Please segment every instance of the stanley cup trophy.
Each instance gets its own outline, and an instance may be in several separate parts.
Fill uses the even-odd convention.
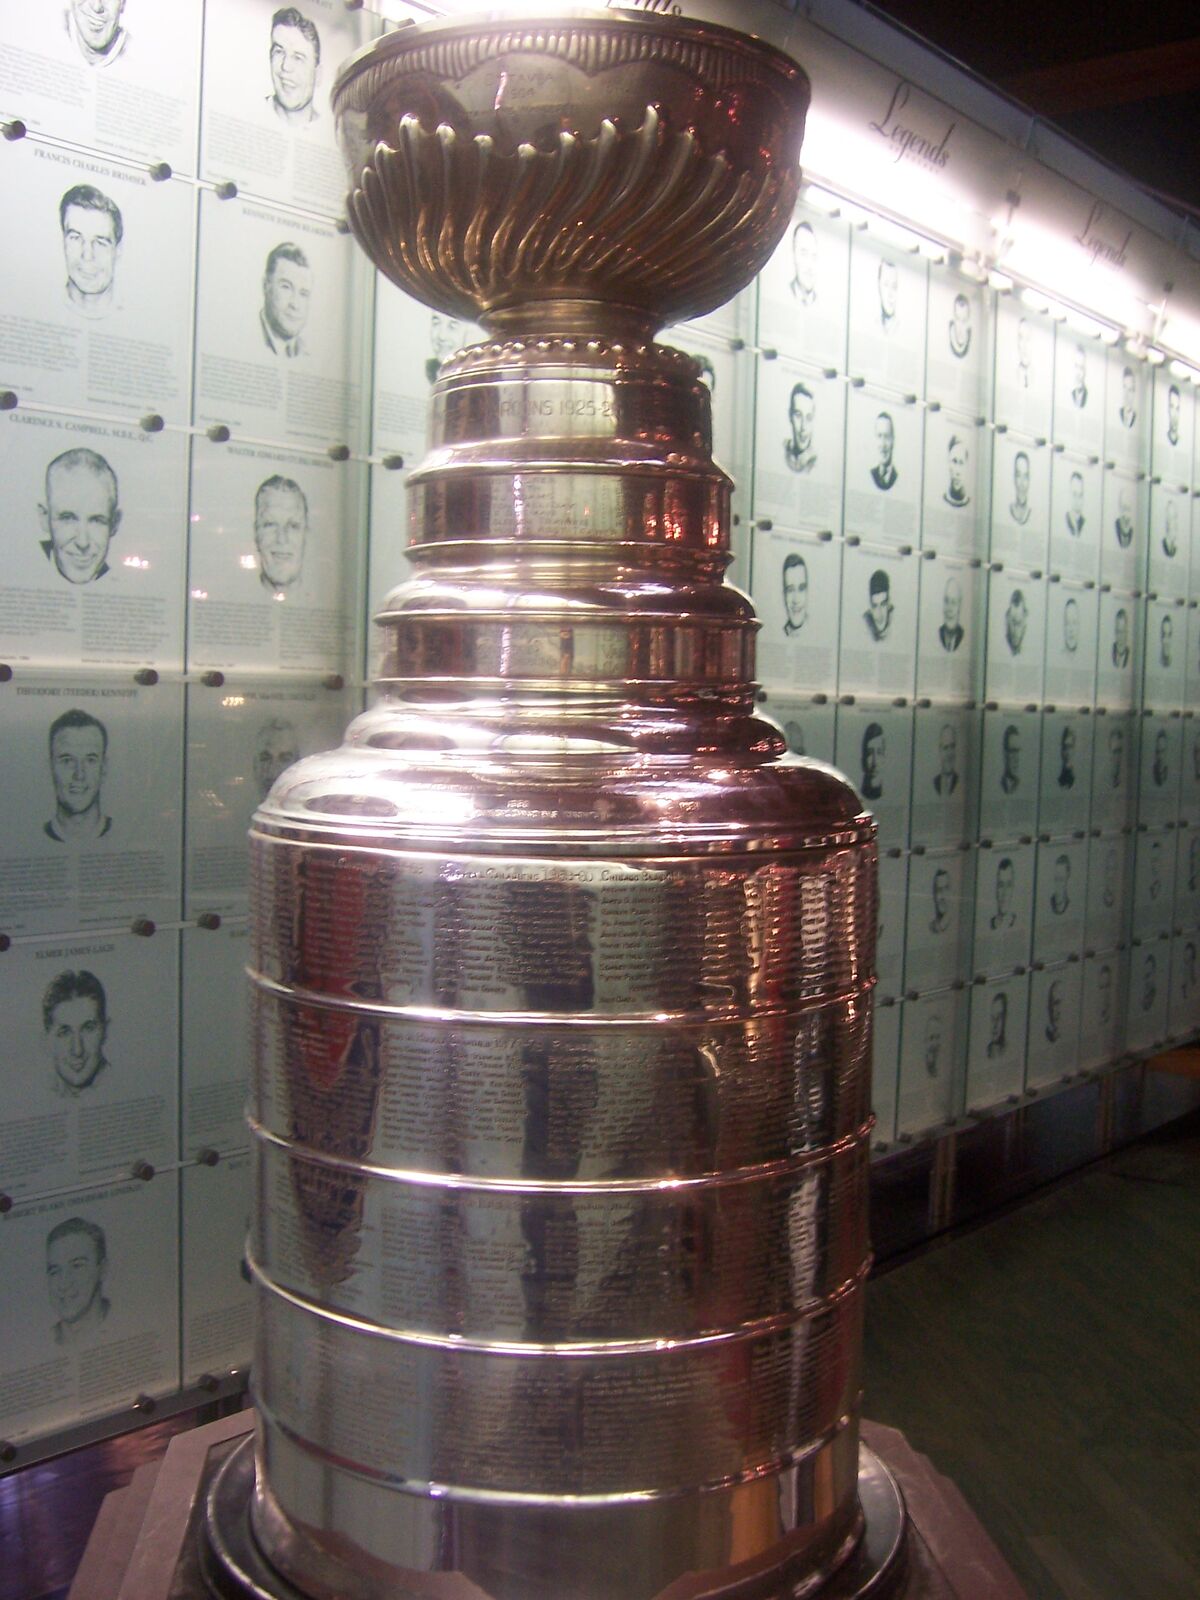
[[[749,282],[781,239],[796,198],[808,79],[787,56],[741,33],[679,17],[599,11],[534,22],[493,18],[388,33],[346,66],[333,100],[352,174],[351,227],[379,269],[430,307],[481,322],[489,337],[446,362],[432,393],[432,451],[409,479],[412,573],[383,605],[377,697],[337,751],[299,762],[278,781],[252,826],[256,1206],[249,1261],[257,1292],[256,1441],[228,1462],[208,1501],[207,1570],[216,1593],[358,1600],[773,1600],[885,1593],[902,1565],[903,1511],[892,1478],[858,1440],[868,1163],[872,971],[877,909],[874,829],[850,786],[827,768],[788,757],[779,729],[755,715],[753,609],[722,577],[728,558],[730,480],[712,460],[710,398],[694,360],[652,339],[663,323],[709,311]]]

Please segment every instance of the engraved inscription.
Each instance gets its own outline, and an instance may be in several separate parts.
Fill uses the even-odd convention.
[[[594,1028],[440,1022],[408,1017],[350,1016],[260,990],[253,1007],[257,1062],[254,1115],[284,1139],[295,1137],[297,1105],[321,1130],[320,1151],[401,1169],[484,1177],[582,1180],[695,1175],[788,1159],[856,1131],[868,1116],[869,1009],[857,997],[805,1011],[693,1028],[603,1025]],[[338,1059],[350,1059],[352,1070],[335,1070]]]
[[[463,380],[434,394],[431,435],[434,448],[485,439],[612,437],[616,431],[618,412],[615,383],[596,380],[540,377],[536,382],[487,381],[472,383]]]
[[[258,838],[253,851],[251,898],[256,925],[255,964],[271,979],[333,995],[467,1010],[597,1013],[682,1012],[707,1014],[785,1006],[868,983],[874,954],[874,858],[855,848],[729,863],[701,860],[652,869],[605,863],[374,856],[365,852],[304,850]]]
[[[865,1146],[826,1156],[797,1172],[688,1191],[573,1192],[481,1190],[343,1173],[299,1154],[262,1143],[259,1156],[263,1200],[256,1254],[266,1273],[281,1285],[371,1322],[409,1332],[505,1338],[534,1343],[613,1338],[680,1338],[735,1329],[771,1317],[808,1315],[818,1300],[843,1289],[865,1266]]]
[[[666,1349],[650,1355],[578,1357],[565,1362],[396,1345],[389,1350],[388,1381],[379,1382],[378,1341],[348,1328],[305,1316],[267,1294],[262,1299],[256,1398],[268,1414],[327,1452],[370,1473],[490,1489],[561,1495],[693,1486],[764,1465],[830,1431],[858,1396],[861,1293],[857,1291],[811,1322],[727,1347]]]

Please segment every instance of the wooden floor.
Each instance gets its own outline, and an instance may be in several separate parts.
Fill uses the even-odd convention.
[[[962,1237],[947,1239],[875,1279],[868,1294],[866,1414],[897,1428],[960,1488],[1034,1600],[1198,1600],[1200,1582],[1200,1116],[1194,1116]],[[176,1420],[0,1480],[0,1600],[62,1600],[103,1497],[165,1449]]]
[[[898,1429],[960,1488],[1034,1600],[1196,1600],[1200,1593],[1200,1119],[1193,1116],[963,1237],[947,1240],[875,1279],[868,1293],[865,1413]]]

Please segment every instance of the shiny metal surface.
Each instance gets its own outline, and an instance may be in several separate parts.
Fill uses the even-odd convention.
[[[906,1509],[899,1486],[883,1461],[864,1445],[860,1445],[858,1482],[865,1523],[861,1538],[854,1531],[846,1545],[854,1545],[847,1558],[840,1548],[832,1560],[784,1575],[784,1587],[764,1590],[760,1585],[748,1591],[762,1600],[794,1600],[820,1592],[821,1600],[882,1600],[907,1592]],[[302,1594],[267,1563],[251,1528],[249,1514],[255,1483],[254,1440],[246,1439],[222,1464],[207,1495],[206,1515],[210,1541],[201,1553],[202,1572],[218,1600],[294,1600]],[[472,1591],[448,1585],[439,1593],[469,1597]]]
[[[335,88],[334,109],[354,184],[348,208],[354,231],[380,269],[417,298],[498,329],[582,334],[590,325],[609,336],[623,324],[649,326],[700,314],[726,301],[766,262],[792,213],[809,91],[803,72],[783,54],[726,28],[640,13],[567,13],[560,18],[477,18],[387,34],[345,65]]]
[[[594,13],[557,23],[460,25],[390,34],[347,68],[334,97],[355,180],[354,230],[383,269],[434,305],[480,317],[491,337],[449,361],[433,389],[432,451],[411,479],[411,577],[383,605],[377,703],[351,726],[342,749],[289,768],[254,819],[252,869],[257,1211],[250,1256],[258,1294],[256,1540],[278,1574],[318,1600],[669,1600],[809,1594],[853,1555],[863,1526],[856,1488],[875,893],[874,831],[848,784],[829,769],[788,758],[780,731],[755,714],[753,611],[727,586],[729,480],[712,461],[709,399],[694,362],[650,339],[661,320],[716,304],[760,267],[790,216],[808,86],[798,68],[766,47],[705,24]]]

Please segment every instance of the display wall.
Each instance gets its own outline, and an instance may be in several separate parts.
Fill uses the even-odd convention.
[[[0,159],[20,240],[0,261],[0,445],[6,563],[0,601],[3,838],[0,842],[0,1278],[0,1437],[9,1466],[79,1437],[79,1426],[222,1385],[248,1360],[250,1303],[239,1265],[250,1200],[244,1123],[245,830],[255,806],[287,764],[332,742],[365,697],[370,612],[405,574],[404,471],[423,454],[429,387],[440,361],[476,332],[380,283],[344,231],[328,94],[340,61],[384,27],[434,8],[389,5],[385,17],[329,0],[184,0],[44,8],[0,0]],[[879,1153],[1186,1037],[1200,1025],[1200,606],[1193,361],[1200,361],[1200,277],[1184,241],[1121,213],[1138,198],[1111,174],[1097,193],[932,92],[965,92],[933,56],[908,59],[901,79],[815,9],[802,18],[762,1],[815,81],[806,188],[792,226],[758,283],[728,307],[665,336],[698,358],[713,392],[715,455],[736,479],[733,576],[756,601],[763,701],[795,750],[845,770],[878,818],[882,855],[874,1095]]]

